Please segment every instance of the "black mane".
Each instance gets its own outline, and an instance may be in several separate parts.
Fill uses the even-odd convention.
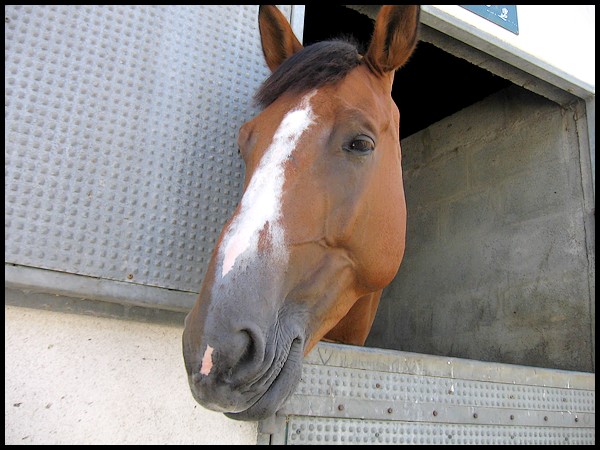
[[[361,59],[355,45],[349,42],[340,40],[318,42],[308,46],[286,59],[260,87],[254,97],[256,104],[265,108],[286,92],[291,91],[299,94],[318,87],[338,81],[345,77],[348,72],[360,64]]]

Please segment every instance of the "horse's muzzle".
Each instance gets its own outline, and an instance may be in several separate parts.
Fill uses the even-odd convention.
[[[183,352],[189,384],[193,395],[197,402],[208,409],[225,413],[228,417],[238,420],[260,420],[274,414],[294,390],[300,379],[304,342],[303,337],[283,338],[289,333],[280,333],[276,336],[263,332],[255,325],[236,327],[238,331],[215,335],[206,332],[198,345],[193,345],[189,324],[187,322],[183,337]],[[278,326],[271,329],[277,330]]]

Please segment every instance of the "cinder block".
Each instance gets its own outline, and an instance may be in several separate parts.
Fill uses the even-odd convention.
[[[384,324],[389,328],[368,342],[402,350],[566,369],[591,370],[589,268],[587,255],[578,143],[571,116],[554,103],[513,86],[429,127],[411,140],[424,154],[406,161],[405,184],[408,213],[408,228],[405,258],[394,281],[384,293],[385,317],[376,317],[374,328]],[[587,341],[570,360],[569,344],[579,338]],[[517,320],[506,312],[506,308],[522,312],[523,320]]]
[[[407,237],[405,254],[406,254],[423,247],[429,245],[439,239],[440,213],[440,209],[435,205],[430,206],[426,205],[412,205],[408,204],[407,221]]]
[[[449,202],[447,206],[447,219],[443,221],[442,234],[443,238],[449,240],[455,239],[457,235],[464,234],[472,235],[475,234],[479,235],[490,231],[497,227],[502,222],[501,217],[501,211],[497,193],[487,190],[470,194]]]
[[[537,115],[533,115],[536,120],[532,119],[528,122],[516,121],[495,139],[480,146],[474,144],[470,146],[470,156],[469,173],[471,184],[474,189],[497,185],[508,177],[534,169],[543,163],[552,163],[561,156],[562,146],[563,121],[558,107],[554,114],[548,114],[541,118]]]
[[[567,200],[569,188],[569,181],[567,177],[567,168],[559,161],[555,160],[550,162],[541,163],[537,168],[503,180],[498,187],[498,193],[501,197],[502,211],[502,224],[514,223],[560,213],[567,210]]]
[[[479,142],[493,141],[502,130],[506,129],[507,120],[505,108],[506,98],[512,92],[503,90],[451,116],[447,117],[432,125],[427,130],[428,141],[425,151],[424,161],[426,162],[434,160],[451,148],[471,145],[474,141]]]
[[[433,202],[443,201],[467,189],[467,162],[466,155],[460,152],[460,148],[455,148],[429,165],[413,169],[407,169],[404,173],[405,191],[407,204],[416,205],[426,205]]]

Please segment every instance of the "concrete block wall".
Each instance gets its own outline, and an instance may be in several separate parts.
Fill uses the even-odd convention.
[[[587,181],[581,171],[579,141],[574,112],[517,86],[511,86],[409,137],[402,142],[404,177],[408,214],[407,246],[404,260],[396,278],[385,291],[367,346],[552,368],[593,371],[593,266],[590,262],[589,242],[582,186]]]

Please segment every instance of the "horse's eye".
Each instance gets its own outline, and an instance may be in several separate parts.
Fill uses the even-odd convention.
[[[344,146],[344,150],[354,153],[358,154],[363,155],[367,154],[371,152],[375,149],[375,144],[373,140],[369,137],[365,135],[359,135],[352,139],[349,143]]]

